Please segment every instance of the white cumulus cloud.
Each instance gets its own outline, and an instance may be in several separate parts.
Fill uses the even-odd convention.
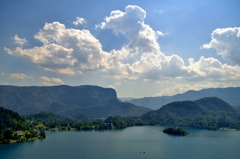
[[[164,36],[164,33],[160,32],[162,31],[157,31],[157,34],[160,36]]]
[[[127,46],[133,53],[152,52],[158,52],[159,50],[159,45],[156,41],[157,37],[158,37],[158,33],[155,31],[148,25],[144,23],[144,19],[146,18],[146,13],[143,9],[138,6],[130,5],[129,5],[125,8],[125,12],[119,11],[120,10],[112,11],[110,15],[110,16],[105,18],[105,21],[101,23],[100,28],[105,29],[109,29],[113,30],[115,34],[119,34],[120,33],[126,36],[130,41],[128,45]]]
[[[13,50],[6,48],[5,49],[10,55],[19,56],[26,60],[30,61],[33,63],[46,70],[61,74],[74,74],[79,71],[83,73],[86,71],[91,71],[100,70],[105,68],[107,55],[106,53],[102,51],[102,47],[100,43],[88,30],[68,29],[65,26],[65,25],[58,22],[51,23],[46,23],[44,27],[34,36],[36,40],[42,41],[42,46],[36,46],[32,48],[26,49],[19,47]]]
[[[45,86],[50,86],[60,84],[64,84],[64,83],[61,79],[57,78],[50,78],[45,76],[41,76],[43,77],[40,77],[41,84]]]
[[[26,39],[27,38],[19,38],[17,34],[12,38],[14,43],[18,45],[22,46],[28,42]]]
[[[166,56],[160,51],[160,46],[157,42],[158,36],[165,36],[161,31],[154,31],[149,25],[145,24],[144,20],[146,17],[146,13],[141,7],[135,6],[130,5],[125,8],[125,12],[117,10],[111,12],[110,16],[105,18],[105,21],[101,23],[100,28],[105,29],[109,29],[113,30],[115,34],[122,34],[128,38],[129,42],[127,45],[123,46],[121,50],[115,50],[111,51],[111,56],[109,62],[110,66],[112,66],[112,70],[115,74],[109,77],[133,80],[137,78],[143,78],[146,80],[159,80],[163,78],[175,77],[182,73],[186,74],[187,72],[186,68],[184,68],[184,62],[179,56],[175,55],[170,56]]]
[[[15,79],[20,79],[33,78],[32,76],[29,76],[25,74],[21,73],[17,73],[13,74],[10,74],[10,78]]]
[[[216,50],[218,54],[222,56],[223,60],[224,59],[230,60],[239,65],[240,65],[240,27],[236,27],[232,28],[219,28],[213,31],[212,34],[210,43],[205,44],[201,47],[207,49],[212,48]]]
[[[185,79],[188,81],[196,82],[203,81],[209,81],[214,82],[212,81],[219,82],[227,82],[225,81],[231,82],[240,80],[240,67],[238,66],[233,66],[221,63],[219,60],[212,58],[204,58],[202,55],[199,60],[195,62],[194,59],[190,58],[189,60],[189,64],[187,67],[189,74]]]
[[[74,20],[73,23],[75,26],[85,24],[86,22],[86,20],[85,19],[81,17],[77,17],[75,22]]]

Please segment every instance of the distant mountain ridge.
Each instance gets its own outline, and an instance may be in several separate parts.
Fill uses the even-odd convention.
[[[191,90],[184,93],[171,96],[150,97],[146,97],[137,99],[130,100],[129,102],[133,104],[146,107],[154,110],[158,109],[164,105],[175,101],[195,100],[196,100],[207,97],[217,97],[223,100],[228,103],[232,106],[235,107],[240,106],[240,87],[231,87],[227,88],[214,88],[204,89],[197,91]]]
[[[132,104],[122,102],[117,98],[117,94],[115,90],[111,88],[105,88],[97,86],[86,85],[80,86],[69,86],[65,85],[55,86],[26,86],[22,87],[16,86],[10,86],[0,85],[0,106],[17,112],[21,114],[34,114],[43,111],[47,110],[60,115],[65,116],[74,116],[80,114],[84,114],[91,118],[104,118],[113,115],[132,116],[139,116],[151,110],[143,107],[136,106]]]

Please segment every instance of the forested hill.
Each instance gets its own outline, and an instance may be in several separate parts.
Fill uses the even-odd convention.
[[[0,144],[4,143],[8,143],[13,139],[18,140],[19,138],[16,132],[16,131],[21,130],[30,130],[26,121],[17,113],[10,110],[6,109],[2,107],[0,107]]]
[[[80,114],[84,114],[92,118],[105,118],[112,115],[133,116],[139,116],[151,110],[150,109],[141,107],[126,103],[122,102],[117,98],[117,94],[115,90],[110,88],[104,88],[97,86],[83,85],[85,86],[68,86],[64,85],[58,86],[47,86],[43,87],[31,86],[27,87],[7,86],[2,85],[0,88],[0,105],[6,108],[17,112],[21,114],[34,114],[43,111],[47,110],[60,115],[65,116],[74,116]]]
[[[136,99],[130,100],[129,102],[134,104],[137,105],[142,106],[156,110],[157,109],[166,104],[176,101],[195,100],[196,100],[207,97],[217,97],[225,101],[234,107],[240,106],[240,87],[231,87],[227,88],[213,88],[205,89],[197,91],[192,91],[194,90],[188,91],[182,94],[178,94],[173,96],[169,96],[151,97],[147,97]]]
[[[19,130],[26,130],[28,128],[27,124],[23,118],[17,113],[11,110],[6,109],[2,107],[0,107],[0,132],[2,132],[7,129],[16,130],[14,131]]]
[[[208,97],[199,100],[193,101],[185,101],[173,102],[166,105],[155,111],[152,111],[143,115],[142,120],[150,124],[155,125],[157,124],[162,125],[169,125],[186,126],[202,128],[209,129],[216,129],[224,127],[240,128],[240,115],[238,111],[227,103],[220,99],[215,97]]]

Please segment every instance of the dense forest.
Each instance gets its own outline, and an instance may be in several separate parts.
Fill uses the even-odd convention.
[[[81,114],[70,118],[63,117],[52,113],[48,111],[44,111],[37,114],[31,115],[24,115],[23,118],[28,122],[30,126],[36,128],[36,129],[55,130],[92,130],[92,129],[96,130],[100,130],[125,128],[129,126],[136,126],[144,125],[148,124],[143,121],[142,121],[140,117],[127,117],[115,116],[111,116],[105,119],[90,119],[85,116]]]
[[[170,103],[155,111],[152,111],[143,115],[141,119],[151,125],[171,125],[186,126],[206,129],[215,130],[221,128],[229,128],[240,129],[240,115],[238,111],[227,103],[220,99],[215,97],[206,97],[208,98],[203,98],[199,100],[193,101],[186,101],[174,102]]]
[[[29,125],[19,114],[10,110],[0,107],[0,143],[20,142],[25,141],[38,139],[43,138],[45,138],[45,132],[42,130],[36,131],[32,128]]]

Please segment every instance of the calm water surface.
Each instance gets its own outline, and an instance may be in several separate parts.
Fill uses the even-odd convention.
[[[0,159],[77,159],[82,159],[80,158],[89,159],[174,159],[178,158],[193,159],[238,159],[240,158],[240,131],[228,130],[229,131],[224,130],[212,131],[189,128],[185,128],[189,133],[190,135],[185,137],[168,135],[163,133],[162,131],[164,127],[158,127],[145,126],[141,127],[130,127],[122,130],[100,131],[46,131],[47,139],[29,142],[4,145],[0,145]]]

